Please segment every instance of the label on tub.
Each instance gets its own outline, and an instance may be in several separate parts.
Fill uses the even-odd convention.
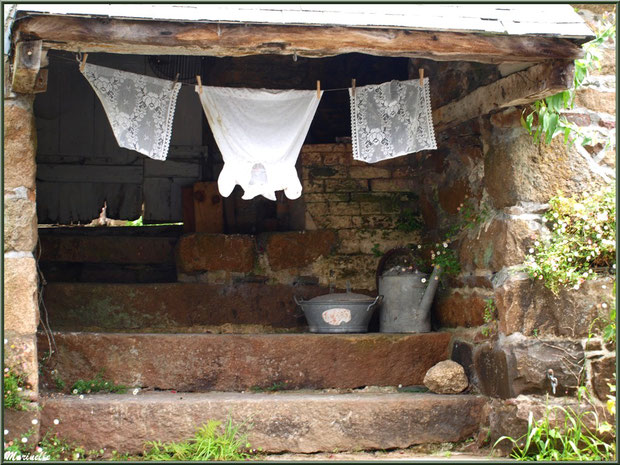
[[[330,325],[337,326],[343,323],[351,322],[351,310],[344,308],[333,308],[323,312],[322,315],[323,320]]]

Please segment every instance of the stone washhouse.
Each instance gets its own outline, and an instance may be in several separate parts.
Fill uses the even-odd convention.
[[[87,449],[140,453],[146,440],[181,440],[211,418],[249,425],[250,444],[271,453],[401,449],[414,445],[465,441],[483,447],[504,434],[522,434],[530,411],[540,411],[551,388],[547,372],[551,368],[559,384],[549,402],[576,402],[576,387],[583,381],[603,406],[615,371],[615,347],[587,335],[601,303],[614,301],[612,277],[586,281],[580,290],[562,290],[557,297],[519,270],[536,234],[541,231],[546,203],[559,190],[571,195],[615,180],[615,41],[605,42],[602,65],[579,91],[569,118],[581,127],[595,127],[610,137],[611,147],[567,147],[559,137],[550,144],[535,144],[520,124],[524,106],[572,87],[576,60],[604,14],[615,15],[614,4],[451,5],[447,4],[386,5],[20,4],[5,6],[4,91],[4,363],[24,376],[30,388],[21,392],[30,404],[26,411],[4,410],[4,427],[13,439],[33,427],[35,438],[50,429]],[[224,163],[194,90],[197,74],[205,86],[314,90],[317,80],[325,91],[296,165],[304,192],[298,200],[242,200],[239,186],[228,199],[220,197],[215,183]],[[312,334],[293,299],[343,291],[349,281],[354,291],[376,297],[378,255],[396,247],[436,243],[457,220],[464,205],[486,212],[486,220],[463,233],[453,243],[462,270],[455,276],[444,276],[431,309],[431,333],[380,333],[376,311],[365,334]],[[419,78],[420,68],[429,79],[437,148],[371,164],[353,160],[348,87]],[[168,157],[163,163],[118,146],[100,102],[78,68],[86,53],[90,63],[181,82]],[[403,388],[422,385],[427,369],[448,358],[463,365],[470,387],[459,395],[440,395]],[[71,395],[67,386],[100,373],[109,381],[140,389],[135,393]],[[485,322],[485,300],[494,299],[498,318]],[[406,218],[419,218],[421,228],[403,228]],[[140,217],[150,227],[120,226]]]

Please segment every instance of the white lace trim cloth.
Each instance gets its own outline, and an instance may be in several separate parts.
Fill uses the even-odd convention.
[[[93,88],[103,106],[119,146],[136,151],[156,160],[165,160],[168,152],[177,96],[182,84],[170,81],[86,63],[82,72]]]
[[[202,91],[196,86],[204,111],[224,161],[224,166],[218,180],[218,186],[221,196],[228,197],[238,183],[244,190],[243,199],[251,199],[259,195],[271,200],[276,200],[275,191],[282,190],[290,200],[301,197],[302,187],[295,168],[295,164],[320,100],[315,91],[232,88],[202,86]]]
[[[417,80],[388,82],[378,85],[372,85],[355,88],[355,97],[350,89],[353,158],[370,163],[374,163],[384,160],[427,149],[437,149],[432,121],[429,82],[426,77],[422,87]]]

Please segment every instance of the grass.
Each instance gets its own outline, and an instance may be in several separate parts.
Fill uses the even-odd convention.
[[[20,393],[25,385],[25,382],[22,376],[15,373],[10,369],[6,367],[4,375],[3,394],[4,392],[3,401],[3,405],[5,409],[23,410],[28,402],[21,397]]]
[[[508,440],[514,446],[509,457],[522,461],[615,461],[616,452],[614,440],[607,443],[597,436],[609,433],[615,433],[615,429],[606,422],[600,422],[597,414],[593,411],[577,413],[569,407],[555,406],[551,407],[547,406],[543,418],[534,421],[533,413],[529,413],[527,433],[516,439],[509,436],[502,436],[493,444],[494,449],[500,442]],[[586,416],[592,416],[596,427],[596,431],[591,431],[586,425]],[[565,421],[552,421],[561,417]]]
[[[211,461],[235,461],[248,460],[252,457],[248,452],[250,445],[247,441],[247,437],[240,433],[240,427],[233,424],[230,418],[225,424],[221,432],[221,422],[212,420],[198,429],[193,438],[180,442],[162,443],[158,441],[146,443],[151,448],[144,452],[143,460],[167,461],[171,460],[180,461],[188,460]]]
[[[113,393],[123,393],[127,392],[128,387],[123,385],[118,385],[103,378],[103,373],[99,372],[92,380],[84,380],[80,379],[73,384],[70,390],[72,394],[84,394],[100,392]]]

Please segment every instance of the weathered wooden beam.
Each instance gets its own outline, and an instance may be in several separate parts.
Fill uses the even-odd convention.
[[[574,61],[567,61],[553,60],[535,65],[525,70],[509,75],[486,86],[480,87],[459,100],[451,102],[433,111],[433,120],[436,132],[502,108],[526,104],[558,93],[568,89],[572,86],[574,77]]]
[[[43,40],[45,45],[51,48],[71,51],[131,54],[160,54],[218,56],[241,56],[261,54],[294,54],[309,57],[323,57],[354,52],[385,56],[412,57],[454,61],[463,60],[489,63],[510,62],[538,62],[550,59],[576,59],[583,53],[579,47],[566,39],[534,36],[516,36],[423,31],[351,27],[335,27],[198,23],[90,18],[46,15],[29,17],[19,20],[16,27],[22,35]]]
[[[13,72],[11,86],[12,90],[17,93],[33,93],[36,85],[41,64],[42,52],[42,40],[24,40],[17,42],[15,49],[15,55],[13,65]]]

